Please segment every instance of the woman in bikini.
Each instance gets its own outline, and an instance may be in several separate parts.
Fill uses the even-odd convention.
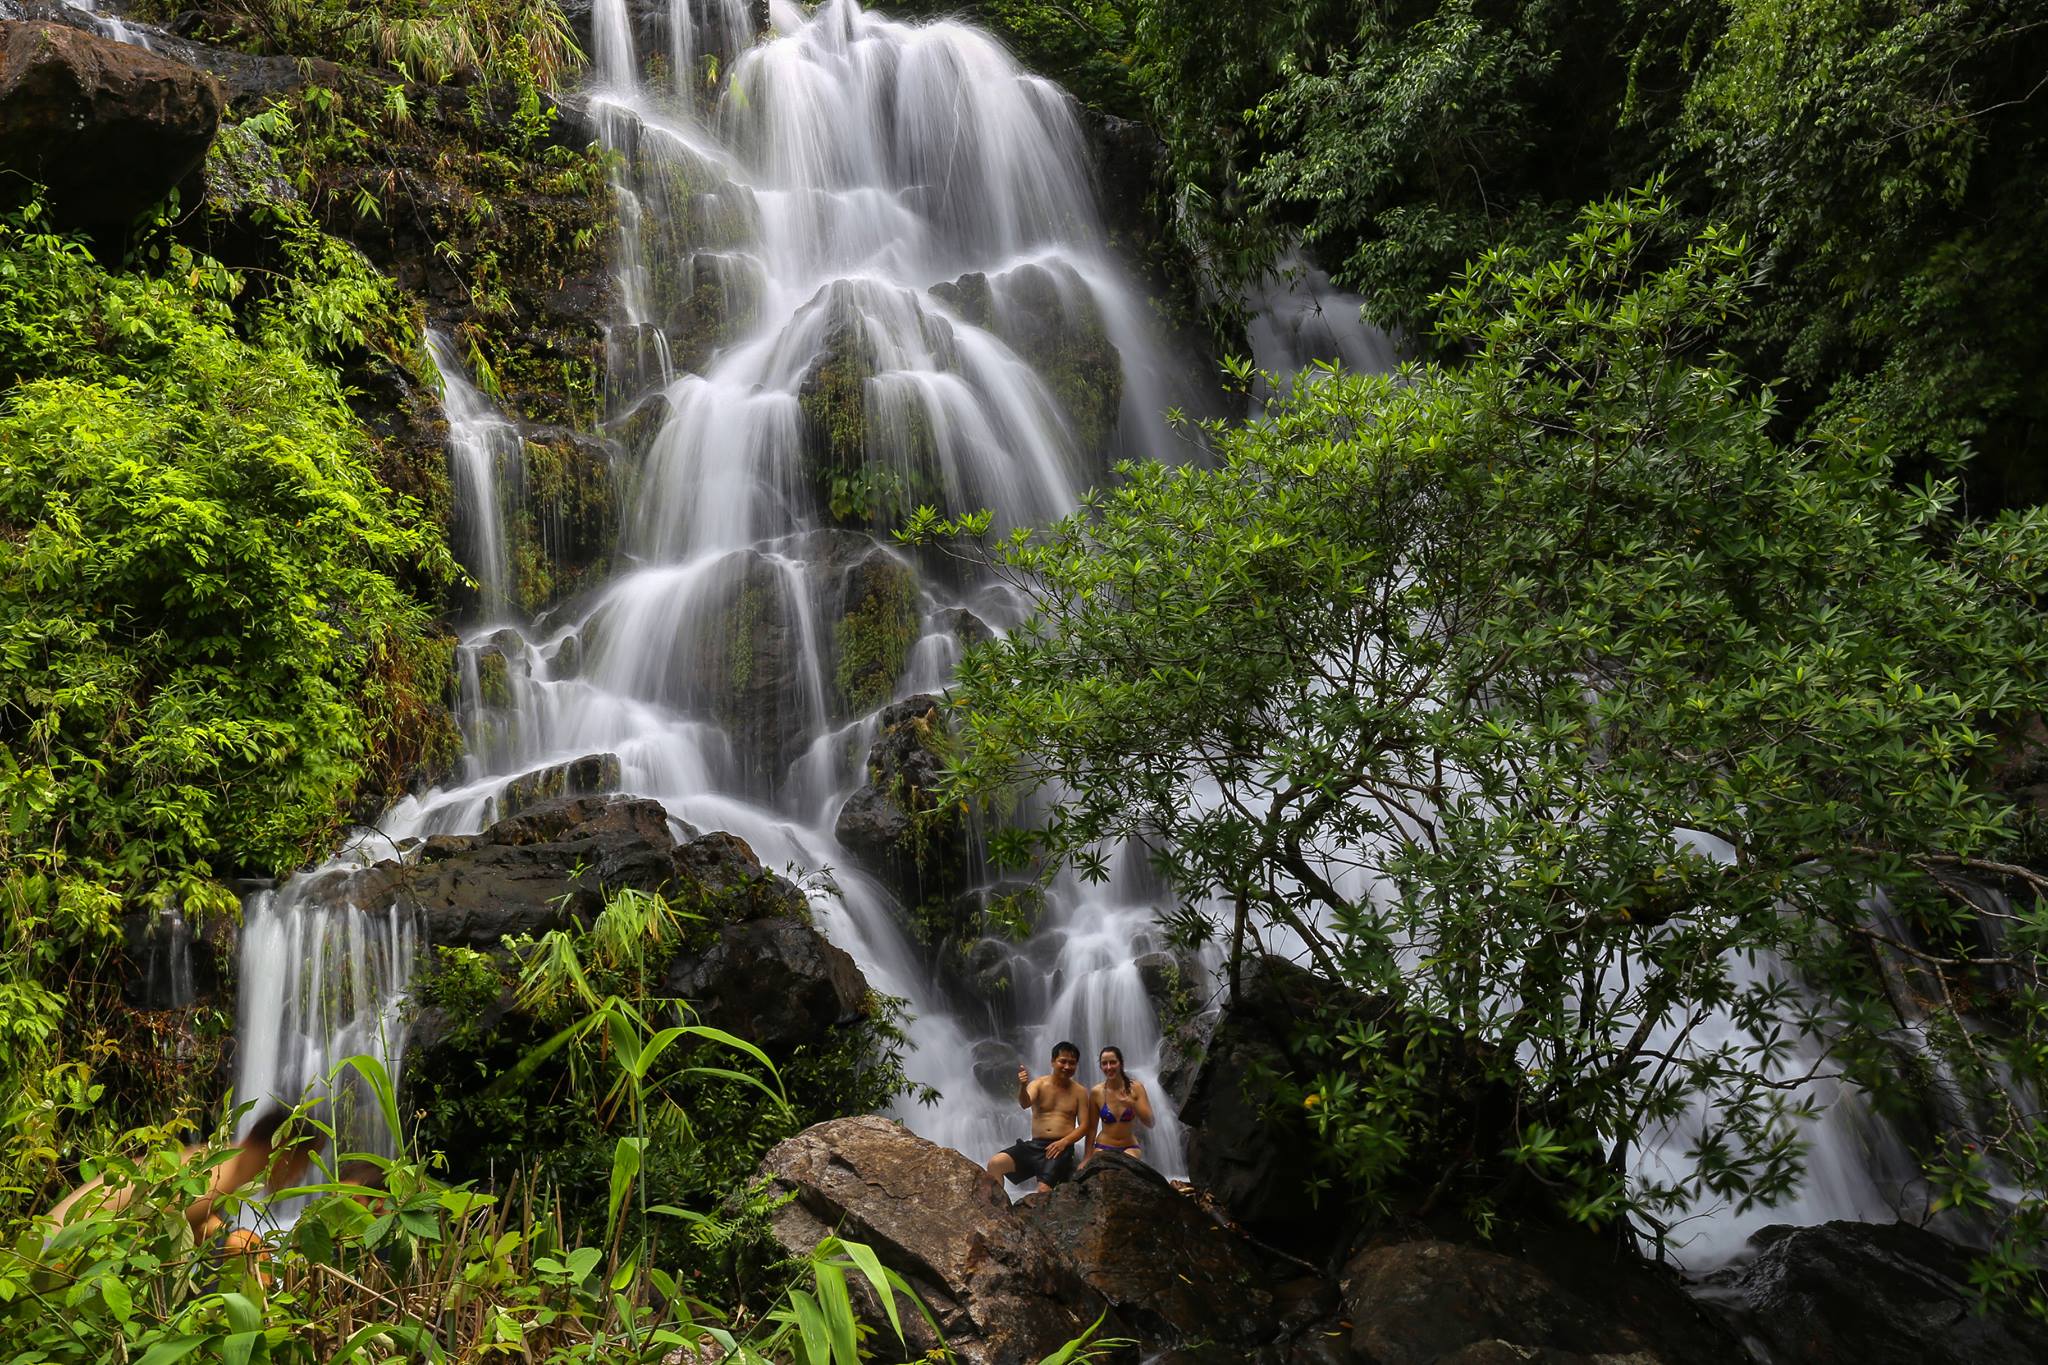
[[[1126,1074],[1121,1048],[1106,1045],[1099,1054],[1099,1066],[1104,1079],[1090,1089],[1088,1103],[1090,1110],[1087,1120],[1088,1160],[1099,1150],[1111,1150],[1133,1158],[1143,1158],[1136,1126],[1152,1127],[1154,1112],[1145,1085]]]

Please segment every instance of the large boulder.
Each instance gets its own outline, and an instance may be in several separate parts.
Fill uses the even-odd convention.
[[[663,982],[668,993],[689,1000],[703,1019],[782,1057],[860,1019],[868,1009],[868,984],[849,954],[827,941],[807,921],[780,917],[723,925],[711,945],[675,957]]]
[[[542,803],[564,797],[596,795],[617,790],[622,781],[620,760],[615,753],[588,755],[525,773],[509,781],[499,794],[497,810],[501,819],[517,815]]]
[[[0,167],[47,187],[50,206],[61,222],[90,229],[122,229],[199,167],[217,130],[223,107],[222,92],[211,78],[187,64],[59,24],[0,22]]]
[[[1319,978],[1286,960],[1269,956],[1248,961],[1240,977],[1240,993],[1226,1005],[1212,1028],[1180,1116],[1187,1129],[1190,1178],[1224,1204],[1234,1217],[1260,1235],[1298,1244],[1301,1233],[1322,1230],[1341,1242],[1344,1232],[1312,1200],[1307,1181],[1317,1155],[1313,1137],[1297,1111],[1281,1111],[1270,1104],[1269,1076],[1294,1070],[1297,1028],[1327,1006],[1332,992]]]
[[[2017,1365],[2048,1360],[2048,1325],[2016,1314],[1979,1313],[1969,1274],[1970,1253],[1915,1225],[1834,1222],[1807,1228],[1767,1227],[1753,1237],[1754,1259],[1713,1276],[1713,1288],[1744,1329],[1778,1361],[1830,1365]]]
[[[1590,1240],[1546,1245],[1516,1257],[1483,1247],[1427,1237],[1369,1245],[1346,1264],[1340,1283],[1342,1310],[1337,1324],[1349,1324],[1352,1358],[1375,1365],[1489,1365],[1538,1360],[1547,1365],[1620,1365],[1721,1365],[1746,1359],[1740,1343],[1683,1294],[1681,1287],[1630,1255],[1607,1248],[1592,1252]]]
[[[1267,1257],[1209,1215],[1195,1199],[1179,1193],[1150,1165],[1105,1151],[1084,1166],[1077,1178],[1019,1206],[1019,1212],[1063,1248],[1086,1280],[1150,1346],[1197,1342],[1242,1348],[1271,1341],[1281,1329],[1282,1319]]]
[[[893,696],[919,632],[921,596],[915,572],[903,558],[880,546],[870,545],[841,570],[832,589],[832,644],[835,711],[844,718],[869,713]]]
[[[1085,456],[1098,460],[1110,452],[1117,432],[1124,382],[1121,355],[1109,339],[1104,321],[1089,286],[1070,265],[1027,263],[992,277],[977,272],[932,287],[930,292],[964,322],[992,331],[1034,370],[1067,420],[1078,450]]]
[[[775,1193],[790,1196],[770,1217],[773,1238],[790,1256],[807,1256],[826,1236],[837,1235],[873,1246],[884,1263],[902,1275],[932,1313],[957,1359],[969,1365],[1029,1365],[1085,1331],[1109,1306],[1065,1246],[1011,1206],[995,1178],[957,1152],[930,1143],[885,1118],[859,1116],[817,1125],[774,1147],[761,1166]],[[913,1356],[938,1345],[906,1304],[903,1316]],[[1152,1254],[1143,1245],[1132,1252],[1135,1260]]]
[[[1242,964],[1237,995],[1224,1004],[1199,1047],[1201,1057],[1181,1113],[1189,1132],[1190,1178],[1214,1194],[1254,1235],[1313,1257],[1341,1248],[1360,1225],[1343,1214],[1359,1206],[1341,1185],[1319,1204],[1311,1195],[1311,1180],[1336,1176],[1312,1127],[1317,1077],[1340,1066],[1355,1078],[1395,1077],[1403,1087],[1397,1138],[1408,1147],[1404,1161],[1381,1175],[1374,1192],[1381,1212],[1420,1217],[1472,1197],[1488,1200],[1504,1220],[1545,1220],[1555,1211],[1548,1192],[1533,1184],[1507,1154],[1519,1123],[1528,1122],[1512,1080],[1513,1068],[1447,1020],[1415,1017],[1394,997],[1364,994],[1276,956],[1262,956]],[[1339,1063],[1320,1041],[1361,1026],[1379,1038],[1374,1051]]]
[[[654,800],[580,795],[544,801],[501,820],[478,835],[429,837],[409,862],[384,862],[357,877],[350,891],[363,904],[395,899],[421,913],[430,942],[492,949],[507,935],[545,932],[597,914],[608,893],[629,888],[653,893],[671,890],[676,882],[674,839],[664,809]]]
[[[420,914],[428,942],[492,950],[504,936],[543,932],[593,918],[610,893],[627,889],[665,895],[682,908],[718,923],[779,917],[807,922],[806,899],[796,887],[766,870],[744,840],[722,832],[676,841],[666,810],[653,800],[612,795],[577,795],[538,800],[475,834],[428,837],[405,859],[382,862],[369,869],[327,876],[320,895],[361,905],[396,902]],[[564,766],[604,768],[607,754]]]

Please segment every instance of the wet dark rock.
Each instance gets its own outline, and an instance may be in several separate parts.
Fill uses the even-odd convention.
[[[838,839],[859,862],[891,887],[907,907],[942,901],[959,894],[969,873],[965,818],[955,809],[940,807],[938,796],[943,772],[946,725],[942,701],[931,694],[921,694],[887,706],[879,718],[880,729],[867,758],[868,781],[842,807],[835,828]]]
[[[1016,975],[1022,963],[1019,946],[1010,940],[989,936],[965,945],[958,954],[958,972],[967,999],[979,1003],[1001,1015],[1006,1013],[1004,1003],[1012,998],[1016,987]]]
[[[220,1003],[238,953],[240,926],[235,917],[211,915],[195,926],[180,916],[138,910],[126,913],[121,918],[123,958],[120,973],[123,998],[133,1007],[149,1011]],[[174,946],[187,962],[191,999],[172,999],[170,972]]]
[[[1115,1153],[1101,1152],[1082,1168],[1077,1178],[1019,1206],[1019,1212],[1065,1250],[1082,1276],[1150,1346],[1195,1341],[1243,1347],[1272,1340],[1279,1330],[1279,1309],[1264,1255],[1209,1216],[1195,1200],[1178,1193],[1151,1166]]]
[[[0,22],[0,168],[47,187],[48,205],[61,224],[90,229],[121,230],[198,169],[218,127],[223,107],[222,91],[210,77],[185,63],[60,24]]]
[[[987,642],[995,637],[994,631],[975,613],[965,608],[949,608],[938,614],[937,622],[951,632],[963,648]]]
[[[946,1343],[965,1365],[1026,1365],[1082,1334],[1109,1305],[1078,1268],[1068,1249],[1010,1206],[994,1177],[963,1155],[923,1140],[888,1119],[861,1116],[817,1125],[775,1147],[762,1164],[775,1193],[794,1196],[771,1215],[771,1235],[791,1256],[805,1256],[828,1234],[865,1242],[917,1292],[946,1335]],[[903,1316],[914,1356],[937,1345],[914,1312]]]
[[[1168,175],[1168,152],[1158,134],[1142,122],[1086,109],[1081,124],[1095,172],[1101,208],[1112,236],[1133,243],[1153,243],[1169,239],[1160,209],[1158,191]]]
[[[990,328],[1037,373],[1064,414],[1079,451],[1086,457],[1101,460],[1111,451],[1118,428],[1124,380],[1120,354],[1108,338],[1104,322],[1085,283],[1070,265],[1058,261],[1049,265],[1034,263],[1016,267],[988,281]],[[954,282],[957,289],[975,277]]]
[[[222,90],[229,112],[241,117],[255,112],[271,102],[313,86],[334,88],[344,80],[342,69],[326,59],[285,55],[265,55],[239,50],[234,44],[245,39],[232,19],[220,15],[212,25],[201,22],[209,16],[189,11],[171,31],[152,34],[152,50],[189,64],[213,77]]]
[[[988,277],[985,272],[970,272],[951,282],[942,282],[931,287],[929,292],[964,322],[986,329],[994,327],[994,300]]]
[[[674,845],[664,810],[656,801],[622,797],[574,796],[539,802],[475,835],[430,837],[410,863],[383,863],[359,876],[354,892],[363,904],[393,898],[421,912],[430,942],[493,949],[504,936],[542,932],[596,915],[608,893],[626,888],[658,894],[675,885]]]
[[[526,613],[534,614],[604,577],[620,523],[612,445],[604,439],[560,427],[527,429],[520,463],[524,487],[507,522],[507,545],[514,574],[513,594]]]
[[[667,813],[657,801],[622,796],[582,795],[543,799],[500,820],[478,835],[431,835],[408,862],[386,862],[339,880],[331,894],[369,903],[394,899],[421,912],[430,943],[494,949],[505,935],[535,933],[587,921],[601,909],[608,893],[628,889],[663,895],[715,924],[779,917],[807,922],[807,904],[800,890],[763,868],[745,841],[724,832],[693,837],[678,845]],[[609,754],[576,761],[597,776],[607,775]]]
[[[857,1022],[867,1010],[868,984],[849,955],[829,942],[806,920],[777,917],[723,925],[711,945],[677,956],[663,982],[667,991],[692,1003],[699,1016],[779,1057],[829,1037],[835,1029]]]
[[[635,53],[644,72],[653,57],[665,62],[670,51],[670,0],[627,0],[625,10]],[[580,48],[586,53],[595,53],[593,31],[594,7],[592,0],[561,0],[560,7]],[[768,22],[767,0],[753,0],[749,7],[753,33],[765,31]],[[719,56],[727,66],[735,53],[720,52]],[[704,50],[700,41],[697,50]]]
[[[1419,1212],[1458,1194],[1441,1186],[1446,1165],[1456,1164],[1461,1185],[1485,1192],[1509,1215],[1548,1212],[1539,1194],[1526,1211],[1503,1204],[1522,1189],[1502,1154],[1514,1129],[1517,1097],[1506,1083],[1491,1076],[1483,1051],[1445,1024],[1410,1034],[1394,1001],[1353,992],[1276,956],[1247,960],[1241,973],[1241,994],[1225,1002],[1200,1049],[1202,1055],[1181,1114],[1189,1130],[1189,1171],[1194,1182],[1213,1193],[1253,1235],[1314,1258],[1343,1243],[1354,1227],[1310,1199],[1308,1184],[1321,1154],[1298,1097],[1283,1103],[1273,1077],[1309,1078],[1328,1063],[1306,1049],[1310,1034],[1332,1032],[1354,1022],[1384,1025],[1393,1062],[1420,1069],[1416,1114],[1433,1131],[1430,1153],[1388,1177],[1382,1192],[1393,1212]]]
[[[773,916],[808,917],[808,901],[797,887],[764,868],[749,845],[741,837],[725,832],[714,832],[691,838],[675,850],[673,861],[683,886],[690,890],[683,898],[685,910],[700,902],[714,904],[722,916],[733,919],[759,919]]]
[[[1747,1357],[1737,1340],[1686,1296],[1675,1280],[1625,1254],[1582,1238],[1531,1249],[1521,1256],[1452,1241],[1426,1238],[1369,1245],[1347,1263],[1341,1276],[1342,1322],[1351,1323],[1349,1343],[1355,1359],[1381,1365],[1484,1365],[1535,1360],[1557,1365],[1625,1360],[1634,1365],[1721,1365]]]
[[[2048,1325],[2013,1313],[1979,1313],[1969,1274],[1970,1252],[1914,1225],[1831,1222],[1811,1228],[1767,1227],[1753,1237],[1754,1259],[1710,1277],[1719,1302],[1731,1310],[1740,1326],[1778,1362],[1809,1362],[1813,1365],[2023,1365],[2048,1360]]]
[[[1321,1218],[1305,1184],[1316,1153],[1309,1129],[1297,1113],[1276,1111],[1266,1102],[1261,1073],[1292,1070],[1292,1042],[1297,1026],[1324,1006],[1330,993],[1320,979],[1284,959],[1267,956],[1246,963],[1240,996],[1225,1007],[1210,1037],[1205,1056],[1190,1085],[1181,1117],[1189,1132],[1190,1177],[1226,1205],[1234,1217],[1259,1234],[1290,1240],[1288,1233],[1318,1227],[1343,1235]]]
[[[1016,1072],[1019,1061],[1015,1047],[1007,1042],[996,1040],[984,1040],[975,1044],[972,1050],[971,1065],[977,1084],[990,1095],[1014,1101],[1017,1086]]]
[[[839,575],[832,616],[832,660],[835,699],[840,717],[849,718],[868,713],[892,697],[918,635],[920,594],[916,574],[905,560],[880,546],[871,546]]]
[[[606,753],[588,755],[521,775],[507,784],[499,795],[497,811],[501,819],[514,816],[542,802],[564,797],[593,795],[617,790],[621,784],[621,767],[617,754]]]

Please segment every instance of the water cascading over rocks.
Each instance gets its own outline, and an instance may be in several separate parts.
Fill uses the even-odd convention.
[[[467,756],[454,784],[402,801],[381,823],[382,851],[421,835],[482,830],[547,773],[580,765],[696,827],[740,834],[768,867],[805,878],[815,920],[881,991],[910,1002],[913,1079],[943,1091],[944,1103],[903,1113],[919,1132],[978,1157],[1016,1137],[1015,1065],[1042,1067],[1054,1039],[1120,1044],[1141,1076],[1157,1063],[1158,1027],[1136,963],[1152,945],[1156,899],[1135,862],[1098,888],[1063,881],[1030,902],[1024,941],[986,934],[996,904],[1014,927],[1023,897],[987,883],[967,827],[944,843],[956,865],[921,889],[852,854],[835,833],[843,805],[881,776],[868,763],[884,715],[902,713],[922,744],[944,742],[929,705],[889,706],[945,687],[964,642],[1017,621],[1021,605],[994,582],[913,561],[886,536],[913,506],[994,510],[1000,525],[1043,523],[1067,512],[1118,456],[1151,456],[1166,444],[1160,414],[1180,398],[1139,292],[1107,251],[1072,102],[972,27],[888,23],[843,0],[810,11],[775,3],[758,45],[742,0],[677,0],[660,35],[617,0],[593,8],[591,116],[619,159],[620,239],[610,395],[624,499],[618,576],[540,623],[512,619],[502,580],[504,494],[516,445],[444,345],[451,455],[462,467],[461,550],[485,592],[460,654]],[[299,969],[245,954],[244,1055],[278,1056],[243,1077],[278,1094],[312,1082],[316,1046],[274,1048],[254,1039],[284,1007],[272,998]],[[1177,1122],[1165,1113],[1150,1151],[1169,1170],[1181,1163]]]

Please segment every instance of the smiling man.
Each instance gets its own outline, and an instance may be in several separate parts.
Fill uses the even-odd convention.
[[[1020,1107],[1032,1109],[1032,1134],[991,1157],[986,1164],[988,1171],[1016,1183],[1036,1179],[1041,1190],[1070,1178],[1075,1164],[1072,1148],[1085,1135],[1081,1118],[1086,1092],[1075,1080],[1080,1054],[1074,1042],[1062,1040],[1052,1049],[1050,1073],[1032,1080],[1026,1067],[1019,1065],[1017,1098]]]

